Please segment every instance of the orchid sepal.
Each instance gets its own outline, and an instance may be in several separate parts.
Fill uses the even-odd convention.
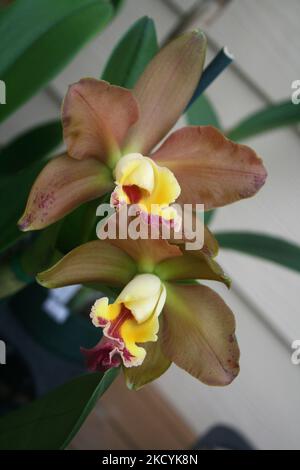
[[[203,32],[199,30],[195,30],[183,34],[168,43],[151,61],[135,86],[133,92],[139,104],[140,116],[136,123],[129,130],[123,148],[123,153],[139,152],[147,156],[150,152],[168,132],[178,120],[192,96],[201,77],[206,53],[206,38]]]
[[[193,254],[193,251],[187,251],[180,257],[166,260],[158,264],[155,269],[155,273],[164,281],[175,281],[179,280],[181,281],[193,279],[196,280],[211,280],[221,282],[230,288],[231,284],[231,280],[224,272],[222,268],[212,257],[202,253]]]
[[[203,203],[206,211],[232,203],[239,200],[253,196],[264,184],[267,176],[267,172],[261,159],[250,147],[230,141],[218,130],[211,126],[188,126],[172,133],[152,156],[155,162],[170,169],[174,174],[180,185],[182,191],[177,201],[182,204],[193,203]]]
[[[232,312],[218,294],[208,287],[203,285],[193,286],[176,285],[169,283],[165,283],[167,291],[167,301],[164,309],[163,324],[163,353],[177,365],[185,370],[196,378],[209,385],[222,386],[230,384],[239,373],[239,349],[235,335],[235,320]]]
[[[78,284],[107,284],[121,287],[131,280],[136,273],[136,267],[134,261],[122,250],[104,241],[92,241],[78,247],[70,252],[49,269],[38,274],[36,279],[39,284],[48,288],[54,288]]]
[[[31,189],[24,213],[17,224],[22,231],[38,230],[46,227],[52,224],[71,212],[81,204],[100,196],[104,194],[112,188],[113,182],[111,173],[104,164],[94,159],[89,159],[81,161],[73,159],[66,154],[64,154],[50,160],[38,176]]]

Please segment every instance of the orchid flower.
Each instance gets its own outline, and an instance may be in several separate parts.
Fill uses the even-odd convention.
[[[109,304],[109,298],[101,297],[92,307],[91,318],[94,325],[103,330],[103,337],[93,349],[82,349],[89,369],[102,371],[122,364],[127,384],[131,388],[137,389],[163,374],[173,362],[204,383],[212,385],[227,385],[237,376],[239,369],[239,351],[235,335],[235,323],[233,314],[216,292],[201,283],[190,284],[181,282],[193,279],[207,279],[222,282],[228,285],[228,279],[214,259],[217,252],[217,244],[210,232],[206,231],[205,247],[200,251],[186,252],[182,246],[171,244],[162,239],[152,240],[98,240],[87,243],[71,251],[50,269],[39,274],[37,278],[38,282],[45,287],[52,288],[81,283],[86,284],[116,286],[121,291],[114,302]]]
[[[183,34],[172,41],[159,52],[148,65],[132,91],[92,78],[86,78],[70,86],[62,107],[63,134],[67,152],[50,160],[37,178],[31,190],[25,211],[19,222],[20,229],[24,231],[41,229],[57,221],[86,201],[98,198],[105,193],[112,192],[111,204],[117,208],[125,204],[138,204],[141,212],[151,220],[152,214],[160,220],[176,221],[176,211],[171,207],[174,202],[193,204],[200,203],[208,210],[251,196],[265,183],[266,171],[261,161],[249,147],[231,142],[215,128],[208,126],[185,127],[172,133],[155,151],[158,144],[165,138],[187,106],[199,82],[205,58],[206,40],[202,32],[194,31]],[[150,212],[155,206],[155,214]]]

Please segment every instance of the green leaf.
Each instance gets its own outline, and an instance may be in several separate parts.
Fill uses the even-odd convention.
[[[28,283],[24,280],[19,279],[11,265],[11,260],[5,261],[1,260],[0,267],[0,300],[12,295],[23,289]]]
[[[212,221],[215,216],[216,210],[211,210],[209,211],[204,213],[204,221],[206,225],[209,225]]]
[[[112,383],[120,369],[111,369],[103,374],[97,373],[84,375],[73,380],[26,406],[18,410],[8,414],[0,419],[0,449],[4,450],[54,450],[66,448],[74,437],[89,414],[99,399]]]
[[[109,203],[110,195],[108,192],[100,198],[83,204],[70,214],[65,217],[62,221],[61,229],[58,238],[56,247],[61,253],[65,254],[78,246],[96,238],[96,228],[97,224],[100,220],[100,218],[96,216],[96,211],[98,206],[103,203]]]
[[[217,128],[221,129],[220,121],[216,112],[212,104],[206,95],[203,94],[190,106],[186,113],[188,123],[191,125],[211,125]]]
[[[104,0],[15,0],[12,5],[0,12],[0,77],[6,84],[7,104],[0,107],[0,121],[4,120],[12,112],[54,77],[73,57],[76,53],[89,39],[103,28],[110,18],[113,11],[112,5]]]
[[[143,17],[134,24],[116,46],[103,72],[102,79],[117,85],[129,88],[133,87],[149,62],[158,51],[157,37],[153,20],[147,17]]]
[[[252,114],[240,122],[233,128],[227,132],[227,136],[231,139],[236,141],[240,141],[255,135],[278,128],[286,126],[294,125],[300,122],[300,106],[295,105],[290,101],[286,101],[269,106]]]
[[[0,149],[0,182],[6,179],[7,176],[15,173],[26,168],[30,165],[40,160],[58,147],[62,140],[62,127],[60,121],[53,121],[34,128],[22,134],[8,144]]]
[[[212,104],[206,95],[203,94],[189,107],[186,113],[188,124],[193,125],[211,125],[217,128],[221,129],[220,121],[216,112]],[[210,212],[205,212],[204,217],[205,224],[210,224],[212,220],[215,215],[215,210],[208,211]]]
[[[58,260],[59,255],[54,248],[60,223],[56,223],[34,236],[26,245],[17,247],[17,249],[2,258],[0,265],[0,300],[17,293],[27,285],[32,283],[35,279],[36,274],[40,271],[47,268]]]
[[[236,250],[274,262],[291,269],[300,272],[300,246],[285,240],[284,239],[262,234],[247,232],[223,232],[215,234],[215,235],[221,247]]]

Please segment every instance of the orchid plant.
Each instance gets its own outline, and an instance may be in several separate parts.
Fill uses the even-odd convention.
[[[61,122],[50,123],[28,132],[0,150],[3,170],[0,175],[1,195],[14,200],[17,187],[20,193],[15,207],[5,204],[0,242],[3,259],[0,268],[0,297],[8,297],[36,280],[42,286],[50,289],[78,284],[93,289],[93,301],[90,306],[90,327],[98,341],[87,345],[82,333],[81,351],[89,372],[11,415],[0,419],[0,448],[9,448],[12,442],[19,447],[45,448],[50,428],[57,437],[54,446],[66,447],[98,396],[104,392],[122,368],[128,388],[137,389],[158,378],[174,363],[204,383],[210,385],[229,385],[239,372],[239,353],[233,313],[217,293],[205,285],[205,280],[221,282],[230,288],[230,280],[217,262],[218,242],[209,229],[201,222],[204,238],[203,248],[187,251],[184,238],[156,239],[97,239],[95,217],[96,204],[108,200],[116,215],[135,205],[143,223],[149,228],[169,224],[174,231],[182,224],[178,206],[204,204],[207,219],[214,209],[255,195],[265,183],[267,173],[262,161],[251,148],[236,141],[256,132],[299,121],[294,108],[282,105],[259,113],[228,132],[222,132],[209,101],[202,95],[205,70],[206,39],[203,32],[196,30],[184,33],[159,50],[153,21],[145,17],[133,25],[116,47],[101,79],[85,77],[70,86],[62,104]],[[95,10],[105,25],[121,2],[104,0],[77,0],[71,4],[65,0],[31,0],[34,5],[33,23],[43,15],[43,4],[48,4],[56,15],[45,19],[32,44],[26,43],[27,53],[43,64],[28,89],[18,81],[29,74],[30,64],[21,70],[23,47],[17,40],[12,53],[0,69],[14,90],[24,89],[24,97],[17,92],[7,107],[0,109],[0,120],[5,118],[44,83],[45,55],[38,46],[56,38],[62,55],[48,57],[49,81],[73,53],[99,25],[95,18]],[[280,240],[274,244],[274,253],[256,246],[259,238],[251,238],[250,252],[274,260],[299,271],[300,248]],[[23,0],[23,7],[16,0],[0,18],[0,31],[5,31],[6,23],[17,24],[29,0]],[[65,420],[54,426],[45,412],[61,405],[62,417],[68,406],[66,396],[75,401],[66,426]],[[81,28],[78,11],[85,8],[92,28]],[[56,156],[48,157],[61,142],[62,133],[66,150]],[[217,236],[222,245],[240,249],[240,244]],[[66,50],[63,54],[60,24],[65,20]],[[190,125],[178,128],[178,121],[186,112]],[[32,416],[40,416],[44,419],[33,425]],[[263,247],[271,245],[263,238]]]
[[[118,208],[130,204],[137,204],[144,219],[151,224],[169,220],[176,228],[178,216],[170,204],[178,200],[183,204],[203,203],[207,210],[224,205],[255,194],[265,182],[266,172],[261,160],[249,147],[232,142],[212,127],[187,127],[172,133],[154,153],[150,153],[174,125],[193,96],[202,72],[206,47],[205,37],[201,31],[191,31],[173,40],[152,59],[132,91],[93,79],[84,79],[70,87],[63,104],[62,121],[67,153],[50,161],[38,177],[32,188],[25,212],[18,225],[23,230],[41,229],[55,222],[82,203],[113,189],[110,200],[112,206]],[[122,364],[131,371],[126,373],[127,383],[134,387],[158,377],[172,360],[205,382],[220,385],[230,383],[238,371],[238,348],[234,338],[234,321],[229,308],[208,288],[201,285],[189,287],[168,284],[171,280],[205,279],[206,261],[200,260],[191,255],[181,258],[179,249],[169,247],[166,240],[157,246],[155,239],[139,245],[138,241],[125,240],[122,246],[127,256],[133,250],[135,262],[144,264],[141,256],[149,256],[150,273],[137,268],[135,278],[131,275],[133,260],[118,259],[119,251],[96,241],[75,249],[52,268],[38,276],[39,282],[48,288],[85,282],[121,282],[120,269],[128,282],[113,304],[109,305],[108,298],[100,298],[92,308],[91,316],[94,326],[103,328],[104,337],[93,350],[83,350],[90,369],[102,371]],[[162,260],[168,275],[162,279],[159,275]],[[213,278],[210,272],[213,260],[210,261],[208,278]],[[210,335],[215,344],[210,344]],[[103,260],[103,250],[107,251]]]

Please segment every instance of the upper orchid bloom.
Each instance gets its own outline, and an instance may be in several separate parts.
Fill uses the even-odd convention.
[[[180,187],[174,175],[168,168],[159,166],[150,158],[145,157],[137,153],[133,153],[125,156],[120,159],[116,166],[115,174],[116,178],[116,187],[111,196],[111,205],[118,208],[122,207],[123,204],[138,204],[140,211],[152,222],[156,217],[158,221],[171,221],[175,227],[180,224],[179,216],[174,208],[170,206],[178,197],[181,191]]]
[[[58,220],[86,201],[97,198],[107,192],[112,192],[111,202],[115,207],[131,203],[138,204],[142,213],[152,220],[151,216],[176,222],[176,213],[171,205],[174,201],[191,204],[202,203],[209,210],[253,195],[264,184],[266,172],[261,161],[249,147],[231,142],[216,129],[208,126],[186,127],[172,133],[154,153],[156,147],[172,128],[187,106],[200,79],[205,58],[206,40],[202,32],[194,31],[184,34],[172,41],[159,52],[148,65],[132,91],[92,78],[83,79],[70,87],[63,103],[62,116],[63,130],[67,153],[51,160],[41,172],[31,190],[25,211],[18,224],[22,231],[40,229]],[[155,213],[150,212],[154,204]]]
[[[219,281],[228,285],[228,280],[220,267],[212,257],[216,255],[217,245],[211,234],[207,231],[204,251],[186,252],[178,246],[170,244],[164,240],[128,240],[93,241],[79,247],[69,253],[50,269],[38,275],[38,282],[46,287],[52,288],[81,283],[91,284],[107,284],[116,286],[122,291],[112,304],[106,297],[98,299],[92,308],[91,317],[94,325],[103,329],[102,339],[93,349],[83,349],[90,370],[104,370],[122,365],[128,386],[132,388],[138,388],[160,376],[173,362],[203,382],[212,385],[225,385],[231,382],[238,373],[239,349],[234,335],[235,323],[231,310],[213,290],[201,284],[185,285],[177,280],[206,279]]]

